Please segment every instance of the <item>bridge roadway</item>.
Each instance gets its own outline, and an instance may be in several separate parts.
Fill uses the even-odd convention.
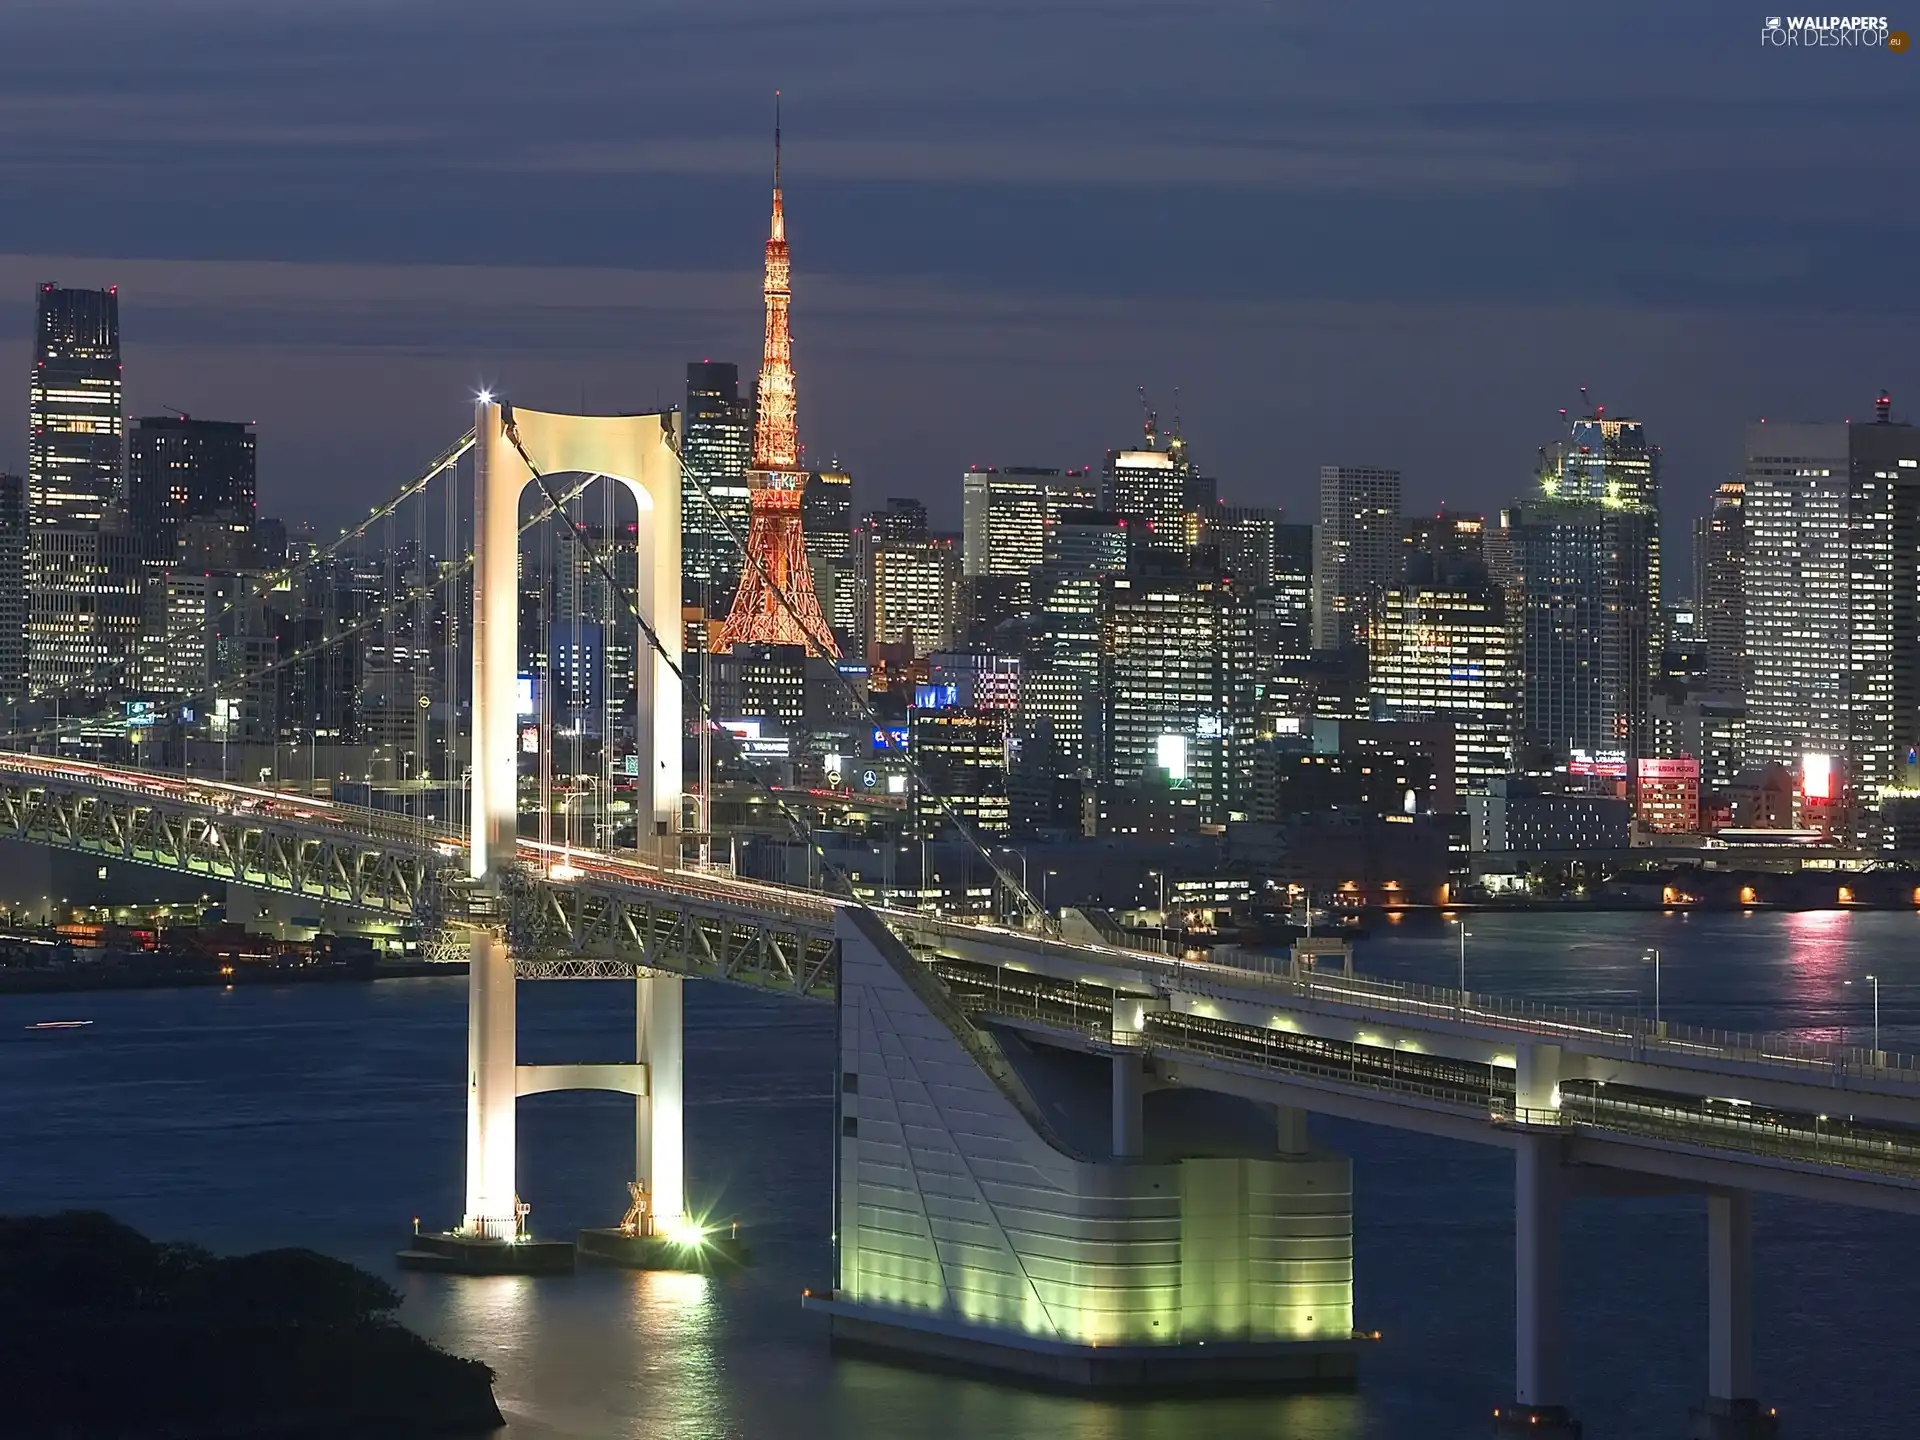
[[[1247,1094],[1278,1104],[1512,1148],[1528,1136],[1561,1135],[1569,1162],[1679,1185],[1752,1189],[1920,1213],[1920,1058],[1771,1036],[1738,1035],[1310,969],[1251,970],[901,911],[881,917],[940,978],[964,1014],[1049,1045],[1150,1059],[1156,1082]],[[464,840],[403,817],[279,791],[45,757],[0,754],[0,835],[194,873],[208,878],[431,924],[505,918],[522,979],[623,978],[648,968],[821,999],[834,994],[834,897],[626,856],[561,850],[526,841],[500,917],[466,882]]]

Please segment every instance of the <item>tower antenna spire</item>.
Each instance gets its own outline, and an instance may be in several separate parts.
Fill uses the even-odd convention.
[[[778,192],[781,188],[781,92],[776,89],[776,110],[774,140],[773,188]]]

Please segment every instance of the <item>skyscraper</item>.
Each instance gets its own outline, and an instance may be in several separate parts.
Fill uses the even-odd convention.
[[[28,618],[27,565],[28,561],[27,486],[23,476],[0,473],[0,703],[11,704],[25,698],[28,674],[27,626]]]
[[[681,553],[686,600],[699,604],[704,590],[712,590],[716,605],[726,604],[739,580],[741,561],[737,538],[744,540],[750,524],[750,495],[746,473],[752,459],[753,430],[749,404],[739,395],[737,367],[730,363],[704,361],[688,363],[682,460]]]
[[[1202,539],[1218,547],[1221,567],[1249,590],[1266,590],[1274,584],[1276,571],[1276,549],[1282,514],[1278,508],[1268,507],[1215,505],[1202,518]]]
[[[1492,777],[1509,773],[1513,765],[1518,675],[1502,591],[1468,565],[1446,568],[1429,563],[1412,565],[1407,581],[1386,591],[1370,639],[1370,679],[1378,717],[1398,721],[1444,720],[1454,731],[1453,781],[1458,792],[1483,791]]]
[[[28,522],[33,529],[98,525],[121,494],[123,425],[122,382],[117,287],[102,291],[63,289],[48,282],[39,289],[29,422]]]
[[[1744,512],[1745,484],[1736,480],[1719,486],[1711,513],[1694,521],[1695,611],[1706,652],[1706,681],[1710,689],[1745,693],[1749,679],[1745,617],[1746,526]]]
[[[1001,576],[1030,585],[1031,571],[1041,562],[1047,511],[1045,481],[1058,471],[1017,468],[1004,470],[974,468],[962,476],[963,576]]]
[[[1104,509],[1140,524],[1140,539],[1145,548],[1183,553],[1197,541],[1200,516],[1214,507],[1214,482],[1198,474],[1188,456],[1183,435],[1164,436],[1157,430],[1157,417],[1149,413],[1144,430],[1144,449],[1110,451],[1106,458]]]
[[[1762,423],[1748,428],[1744,495],[1746,647],[1751,669],[1746,737],[1750,764],[1769,760],[1796,766],[1807,754],[1844,760],[1846,790],[1863,816],[1877,809],[1881,790],[1894,783],[1896,763],[1920,735],[1920,430],[1891,421],[1890,402],[1883,393],[1872,425]]]
[[[117,291],[68,290],[46,283],[38,293],[35,354],[30,393],[28,498],[29,689],[36,694],[85,693],[118,680],[113,668],[128,655],[139,625],[138,548],[121,512],[124,431]]]
[[[1114,784],[1137,787],[1156,768],[1174,788],[1193,789],[1202,821],[1225,823],[1242,787],[1254,703],[1251,609],[1236,587],[1216,573],[1172,565],[1104,579],[1101,613],[1101,683],[1105,700],[1102,728],[1105,776]]]
[[[1544,499],[1513,506],[1503,518],[1504,542],[1520,594],[1521,740],[1564,757],[1571,751],[1622,751],[1629,761],[1647,753],[1645,741],[1654,604],[1650,586],[1650,514],[1643,509]]]
[[[780,130],[776,119],[771,221],[764,259],[765,338],[757,394],[752,468],[748,471],[750,519],[740,583],[714,649],[727,650],[738,644],[806,646],[812,652],[838,657],[838,648],[815,594],[804,546],[801,504],[807,474],[801,470],[789,323],[791,269],[785,230],[780,168]]]
[[[1364,642],[1367,618],[1375,599],[1400,578],[1402,561],[1401,478],[1397,470],[1368,467],[1326,466],[1321,468],[1315,566],[1315,647],[1333,649]]]
[[[959,636],[959,559],[953,539],[945,536],[919,539],[876,539],[871,542],[871,619],[868,631],[872,644],[897,644],[911,641],[916,656],[953,648]]]
[[[189,520],[214,520],[230,526],[238,534],[250,535],[256,518],[256,436],[246,423],[197,420],[181,414],[137,419],[129,437],[128,512],[132,527],[153,562],[170,567],[176,559],[180,532]]]
[[[1628,417],[1607,418],[1603,406],[1572,423],[1568,439],[1545,450],[1548,464],[1543,475],[1543,491],[1551,500],[1638,512],[1646,518],[1645,531],[1647,590],[1652,608],[1648,639],[1647,669],[1651,679],[1660,674],[1663,586],[1660,495],[1660,449],[1648,440],[1643,423]]]

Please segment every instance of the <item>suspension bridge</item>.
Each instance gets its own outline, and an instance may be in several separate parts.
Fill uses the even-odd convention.
[[[1516,1162],[1516,1387],[1498,1422],[1532,1434],[1577,1433],[1565,1411],[1559,1321],[1559,1209],[1570,1194],[1698,1193],[1709,1210],[1707,1377],[1699,1434],[1771,1435],[1751,1366],[1751,1196],[1757,1192],[1920,1213],[1920,1060],[1886,1052],[1714,1032],[1371,980],[1353,972],[1350,951],[1309,947],[1267,971],[1113,945],[1071,913],[1049,914],[981,848],[1009,904],[997,920],[896,909],[826,881],[818,891],[743,878],[705,859],[704,832],[686,827],[683,737],[713,721],[683,662],[679,541],[683,478],[674,415],[582,416],[530,411],[481,397],[473,428],[357,527],[237,589],[220,614],[195,616],[167,640],[183,653],[366,553],[385,567],[379,595],[325,634],[268,653],[249,669],[208,665],[203,689],[166,702],[204,709],[236,695],[274,741],[282,676],[325,672],[329,653],[360,647],[370,728],[366,773],[395,784],[395,805],[353,803],[306,771],[210,775],[148,759],[128,707],[67,715],[14,733],[0,757],[0,836],[140,864],[457,937],[469,957],[466,1207],[442,1252],[498,1270],[531,1253],[514,1130],[518,1096],[575,1087],[635,1097],[636,1225],[675,1264],[707,1239],[685,1175],[681,989],[689,978],[738,985],[839,1007],[834,1284],[806,1299],[841,1340],[1090,1385],[1236,1380],[1323,1383],[1351,1377],[1370,1336],[1354,1326],[1351,1163],[1311,1138],[1309,1113],[1337,1115],[1511,1150]],[[514,1011],[519,982],[625,981],[636,993],[635,1060],[628,1065],[520,1065]],[[543,698],[528,712],[521,622],[528,570],[565,598],[542,616]],[[598,626],[595,684],[555,684],[554,635]],[[134,688],[123,662],[102,663],[98,691],[116,698]],[[596,805],[578,838],[568,803],[586,787]]]

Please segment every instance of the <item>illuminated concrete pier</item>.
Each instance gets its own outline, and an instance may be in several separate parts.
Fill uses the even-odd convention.
[[[1322,1386],[1353,1382],[1351,1164],[1344,1155],[1272,1149],[1271,1108],[1243,1107],[1268,1116],[1267,1153],[1150,1160],[1153,1135],[1141,1112],[1149,1083],[1138,1055],[1120,1051],[1098,1070],[1077,1069],[1111,1092],[1085,1095],[1086,1126],[1100,1153],[1090,1153],[1056,1129],[1058,1089],[1043,1103],[1006,1046],[962,1017],[920,962],[869,912],[841,910],[841,1068],[836,1196],[838,1281],[831,1294],[809,1294],[806,1306],[829,1317],[834,1343],[1086,1388],[1235,1383]]]

